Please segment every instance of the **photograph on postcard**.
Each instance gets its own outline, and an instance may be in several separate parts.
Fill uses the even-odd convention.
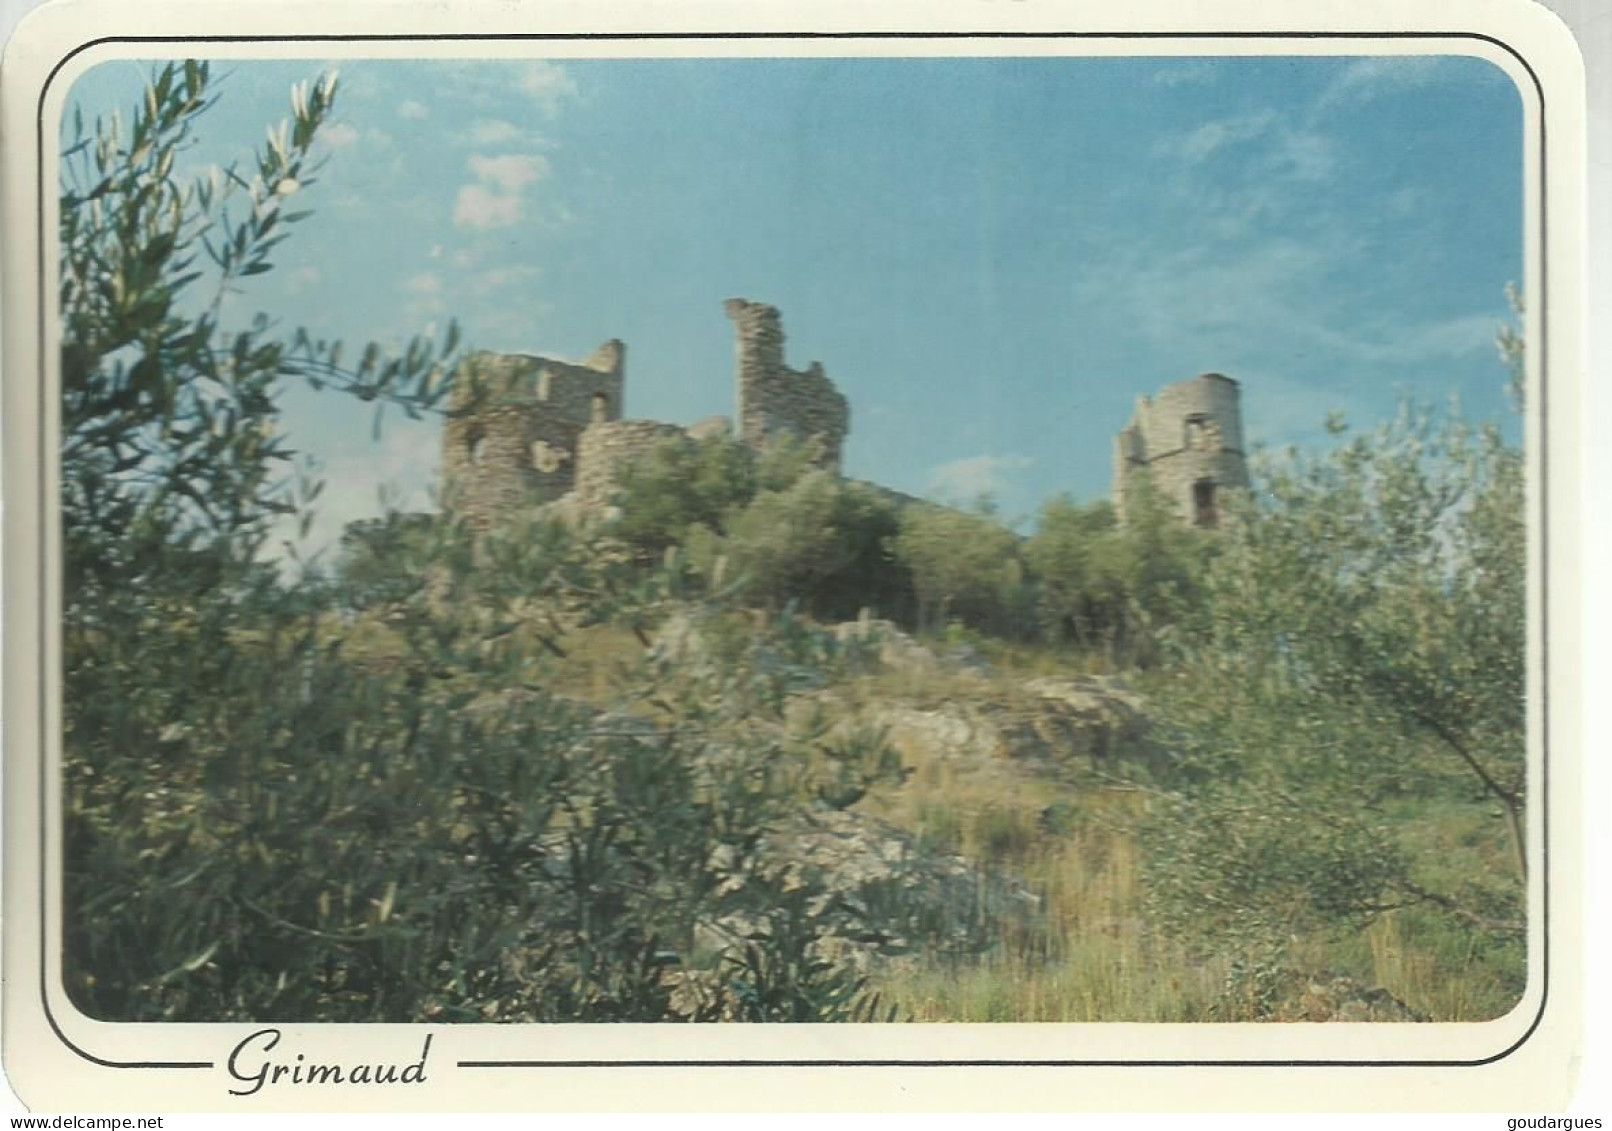
[[[1524,100],[1494,61],[1443,49],[1420,54],[709,58],[240,58],[194,52],[101,61],[76,77],[53,129],[59,494],[61,989],[80,1014],[106,1022],[1485,1022],[1514,1010],[1529,984],[1529,569]]]

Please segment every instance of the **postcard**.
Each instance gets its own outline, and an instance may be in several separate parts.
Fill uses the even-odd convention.
[[[48,4],[23,23],[4,60],[5,1070],[26,1104],[50,1110],[1037,1109],[1547,1110],[1567,1102],[1581,1022],[1577,495],[1585,139],[1582,67],[1568,31],[1537,5],[949,3],[945,5],[255,4]]]

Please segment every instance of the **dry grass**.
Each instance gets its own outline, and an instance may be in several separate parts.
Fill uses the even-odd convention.
[[[1011,760],[952,756],[897,730],[894,740],[911,774],[901,787],[879,790],[862,804],[913,833],[932,848],[962,855],[1007,878],[1035,915],[1005,919],[985,954],[973,962],[947,962],[891,974],[880,983],[880,991],[915,1021],[1182,1021],[1203,1018],[1224,980],[1221,964],[1197,962],[1181,946],[1153,935],[1145,922],[1138,847],[1126,824],[1143,795],[1090,781],[1077,785],[1049,778]],[[973,696],[991,690],[978,676],[951,676],[947,683],[967,682]],[[923,700],[948,699],[963,689],[953,686],[940,693],[931,683]],[[878,676],[887,689],[899,675]]]
[[[1206,958],[1150,929],[1143,896],[1142,849],[1129,831],[1087,822],[1060,836],[1029,830],[1013,809],[981,807],[977,788],[961,815],[932,795],[918,809],[930,829],[951,828],[968,854],[1019,876],[1025,891],[1038,897],[1040,915],[1034,929],[1005,925],[989,951],[974,963],[937,965],[892,976],[879,987],[915,1021],[1095,1021],[1184,1022],[1226,1018],[1226,993],[1230,954]],[[1305,970],[1348,974],[1364,987],[1379,986],[1434,1021],[1482,1021],[1502,1015],[1517,1002],[1500,966],[1471,932],[1457,930],[1435,913],[1416,909],[1387,914],[1359,936],[1295,940],[1290,958]],[[1012,851],[990,855],[992,845],[1012,845]]]
[[[914,1021],[1093,1021],[1188,1022],[1224,1016],[1230,953],[1205,957],[1151,929],[1144,897],[1145,850],[1131,824],[1148,795],[1078,771],[1056,776],[1006,757],[958,756],[898,727],[892,738],[910,775],[902,785],[881,785],[858,805],[911,832],[932,850],[963,856],[1016,885],[1031,916],[1006,918],[979,959],[897,967],[883,976],[877,989]],[[1433,1020],[1476,1021],[1503,1015],[1516,1003],[1503,963],[1481,949],[1480,940],[1424,907],[1392,912],[1353,937],[1295,939],[1291,956],[1308,970],[1346,973],[1365,985],[1380,986]],[[1101,669],[1100,658],[1070,665],[1072,657],[988,642],[986,648],[996,676],[944,666],[883,669],[840,689],[845,710],[900,703],[921,711],[961,702],[1015,703],[1024,678]],[[1474,857],[1505,860],[1504,830],[1483,805],[1407,802],[1401,820],[1428,887],[1448,891]],[[627,630],[597,625],[567,635],[565,659],[551,666],[550,687],[559,694],[602,704],[614,698],[617,669],[641,653],[642,644]],[[348,644],[383,662],[401,652],[401,643],[383,626],[373,623],[350,635]]]
[[[1181,1021],[1202,1018],[1224,979],[1218,964],[1195,962],[1184,948],[1151,935],[1142,912],[1136,844],[1127,834],[1092,825],[1058,837],[1004,816],[1014,809],[981,809],[972,826],[984,858],[1018,876],[1027,898],[1039,900],[1033,927],[1005,922],[991,950],[975,964],[945,966],[899,975],[881,988],[916,1021]],[[1011,845],[1012,851],[991,857],[992,845]]]
[[[1144,887],[1145,851],[1132,822],[1149,795],[1079,771],[1054,776],[1010,759],[951,755],[898,729],[893,737],[911,774],[903,785],[879,790],[861,803],[939,850],[959,854],[1016,883],[1037,915],[1003,922],[987,951],[974,962],[951,960],[889,973],[879,990],[915,1021],[1202,1021],[1238,1015],[1238,1003],[1226,997],[1232,953],[1204,956],[1150,927]],[[1507,988],[1506,965],[1482,939],[1425,906],[1387,914],[1364,932],[1293,940],[1289,960],[1307,972],[1346,974],[1364,987],[1379,986],[1435,1021],[1474,1021],[1501,1016],[1515,1004],[1516,990]],[[1503,832],[1480,805],[1410,801],[1401,815],[1430,884],[1446,890],[1477,854],[1504,868]],[[1014,680],[954,672],[926,682],[922,673],[882,673],[870,685],[893,700],[931,706],[972,697],[1012,698]]]
[[[643,651],[643,645],[630,630],[612,625],[595,625],[570,631],[563,640],[566,657],[554,666],[550,689],[554,693],[594,703],[608,703],[619,691],[618,673],[623,665],[633,662]]]

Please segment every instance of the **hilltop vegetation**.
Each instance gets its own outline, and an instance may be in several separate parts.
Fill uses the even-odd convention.
[[[301,333],[281,341],[266,318],[227,338],[207,297],[272,268],[272,250],[299,219],[288,202],[315,182],[309,149],[336,96],[333,79],[298,91],[291,121],[223,190],[177,178],[174,159],[211,97],[205,65],[164,68],[128,127],[79,124],[62,185],[63,316],[65,979],[78,1007],[100,1019],[376,1021],[1489,1019],[1513,1007],[1524,987],[1526,546],[1521,455],[1497,427],[1418,409],[1323,451],[1267,457],[1215,535],[1183,528],[1139,484],[1122,523],[1108,505],[1052,500],[1026,538],[989,513],[908,505],[814,468],[810,450],[783,445],[759,457],[724,439],[664,447],[625,479],[611,520],[570,526],[533,512],[480,537],[448,516],[391,514],[351,529],[332,568],[285,569],[264,553],[276,519],[317,503],[317,486],[282,483],[291,443],[276,430],[278,396],[293,379],[419,414],[441,411],[457,335],[343,367],[338,348]]]

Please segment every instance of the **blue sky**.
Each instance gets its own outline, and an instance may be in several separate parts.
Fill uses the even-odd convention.
[[[1329,409],[1364,425],[1390,415],[1401,393],[1443,400],[1456,393],[1474,416],[1506,414],[1493,332],[1508,316],[1503,287],[1522,280],[1522,108],[1509,78],[1480,59],[1424,56],[1364,58],[221,62],[221,97],[187,158],[195,169],[240,158],[287,112],[291,84],[339,65],[342,91],[322,143],[330,161],[301,206],[317,210],[229,310],[244,323],[257,310],[325,336],[393,344],[457,317],[469,346],[580,357],[611,336],[628,343],[627,415],[684,422],[733,410],[733,345],[721,302],[738,295],[782,308],[791,364],[820,360],[853,405],[845,471],[930,497],[964,500],[991,491],[1008,517],[1025,517],[1059,491],[1090,500],[1108,492],[1112,439],[1139,395],[1207,370],[1240,380],[1249,435],[1269,445],[1316,442]],[[378,509],[377,488],[390,482],[404,505],[422,505],[438,464],[436,427],[392,418],[376,444],[367,408],[299,390],[285,399],[285,428],[330,480],[313,542]],[[105,63],[78,81],[73,98],[89,115],[131,102],[149,65]]]

